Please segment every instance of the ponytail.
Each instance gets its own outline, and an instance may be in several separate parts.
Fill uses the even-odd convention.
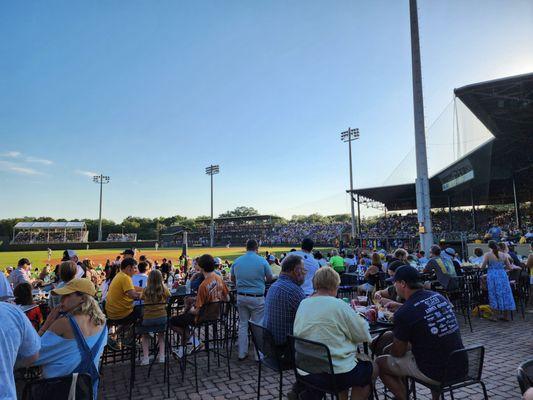
[[[497,244],[494,240],[490,240],[488,243],[488,247],[492,250],[493,254],[497,257],[495,258],[499,258],[499,252]]]

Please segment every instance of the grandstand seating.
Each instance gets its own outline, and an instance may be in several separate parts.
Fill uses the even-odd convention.
[[[244,219],[215,219],[215,245],[243,245],[248,238],[255,238],[264,245],[298,245],[302,237],[311,237],[318,246],[333,246],[350,232],[350,224],[346,222],[318,223],[271,221],[262,216],[256,220],[251,216]],[[517,239],[522,234],[516,226],[513,211],[504,211],[489,207],[476,210],[476,229],[474,229],[471,210],[457,209],[452,211],[452,229],[450,229],[450,219],[447,211],[436,211],[432,213],[433,230],[436,239],[445,239],[449,241],[471,241],[482,238],[493,223],[501,227],[508,238]],[[363,220],[359,239],[370,239],[389,240],[392,245],[416,238],[418,231],[417,213],[410,213],[405,215],[393,214]],[[194,246],[208,246],[210,236],[209,221],[201,221],[194,230],[188,232],[188,244]],[[164,235],[164,246],[182,246],[182,233],[174,235]],[[523,222],[527,228],[531,228],[533,224],[533,206],[523,208]]]

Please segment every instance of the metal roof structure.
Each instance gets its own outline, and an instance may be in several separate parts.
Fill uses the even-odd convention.
[[[214,218],[215,223],[230,222],[245,222],[259,220],[271,220],[282,219],[278,216],[268,215],[255,215],[253,216],[230,217],[224,217]],[[203,219],[197,219],[196,222],[208,222],[212,221],[208,218]]]
[[[86,224],[83,222],[74,221],[72,222],[20,222],[15,225],[13,229],[35,229],[33,230],[42,229],[86,229]]]
[[[455,94],[487,128],[494,138],[475,149],[430,178],[431,207],[435,208],[478,205],[509,204],[513,203],[515,190],[518,202],[533,201],[533,73],[468,85],[454,90]],[[416,196],[415,183],[399,185],[357,189],[352,193],[384,204],[387,209],[392,211],[416,209]]]

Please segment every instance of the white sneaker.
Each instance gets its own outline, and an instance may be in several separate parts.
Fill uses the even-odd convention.
[[[174,349],[173,348],[172,353],[176,358],[181,359],[183,357],[184,353],[184,346],[180,346],[176,349]]]
[[[150,361],[149,362],[149,357],[142,357],[140,363],[141,366],[148,365],[149,365]]]
[[[196,348],[199,347],[201,344],[201,340],[200,340],[196,337],[195,336],[191,336],[189,339],[188,344],[194,345],[192,346]]]
[[[157,362],[160,363],[164,363],[165,361],[165,356],[164,354],[162,355],[158,355],[157,358]]]

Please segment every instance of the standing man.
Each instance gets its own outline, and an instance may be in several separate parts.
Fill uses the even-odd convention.
[[[345,267],[344,258],[338,255],[338,251],[334,248],[331,252],[331,257],[329,261],[330,266],[338,273],[340,274],[345,272]]]
[[[276,263],[276,257],[272,254],[271,254],[266,258],[271,268],[273,275],[277,276],[278,275],[280,274],[282,269],[281,266]]]
[[[247,358],[249,345],[248,338],[248,321],[250,320],[257,323],[261,323],[263,319],[265,299],[264,297],[265,289],[265,283],[272,281],[272,271],[267,261],[262,257],[258,255],[258,244],[256,240],[250,239],[246,245],[246,254],[237,258],[231,268],[231,280],[236,283],[237,295],[237,306],[239,314],[238,353],[239,362]]]
[[[52,254],[52,250],[49,248],[47,248],[48,262],[50,262]]]
[[[497,221],[494,221],[491,227],[488,231],[487,233],[490,234],[491,237],[493,241],[499,242],[501,239],[502,235],[502,231],[501,229],[496,222]]]
[[[13,297],[13,291],[10,283],[7,278],[1,270],[0,273],[0,301],[4,300],[1,298],[6,297]]]
[[[312,252],[314,245],[313,239],[308,238],[304,238],[301,245],[301,250],[297,251],[291,253],[291,255],[296,255],[302,258],[304,262],[305,272],[305,280],[302,286],[302,289],[307,297],[314,293],[313,282],[313,278],[316,272],[320,267],[320,265],[313,255]]]

